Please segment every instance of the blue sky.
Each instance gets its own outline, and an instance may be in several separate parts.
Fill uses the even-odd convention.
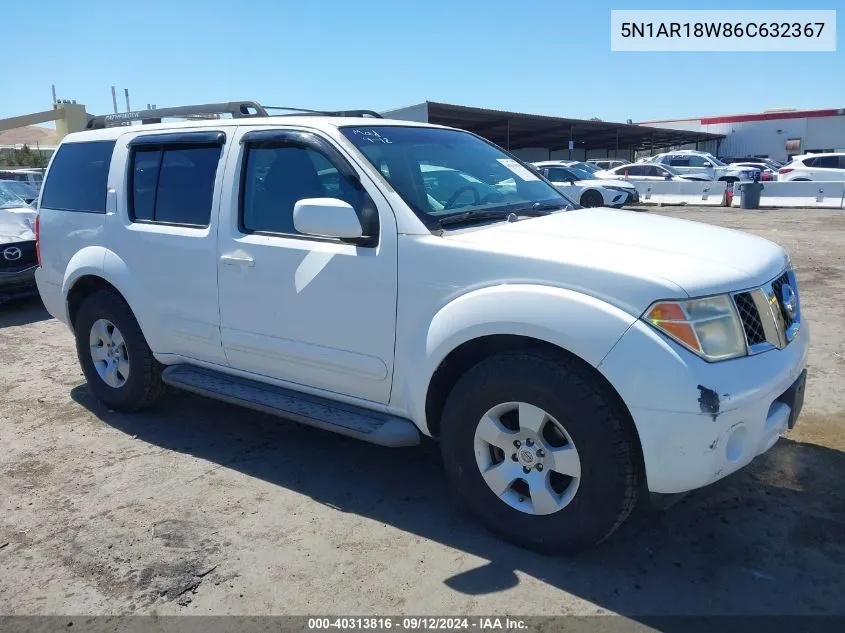
[[[133,107],[250,99],[267,104],[322,108],[368,108],[380,110],[429,100],[545,114],[622,121],[750,112],[776,107],[820,108],[845,106],[845,48],[840,34],[837,53],[623,53],[610,51],[610,8],[839,9],[837,33],[844,33],[842,0],[815,0],[809,3],[778,0],[684,2],[655,0],[527,3],[495,0],[323,0],[319,1],[247,0],[239,8],[234,0],[144,0],[140,2],[31,0],[3,6],[3,35],[15,34],[13,52],[6,51],[0,118],[50,108],[50,85],[56,83],[59,98],[74,98],[94,114],[112,111],[110,85],[116,85],[123,110],[122,88],[129,88]]]

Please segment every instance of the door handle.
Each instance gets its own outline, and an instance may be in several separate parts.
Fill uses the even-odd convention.
[[[242,266],[250,267],[254,266],[254,259],[248,256],[222,255],[219,260],[225,265]]]

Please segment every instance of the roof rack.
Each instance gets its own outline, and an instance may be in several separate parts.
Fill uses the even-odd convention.
[[[267,110],[284,110],[294,114],[274,116],[290,116],[302,113],[321,116],[364,117],[383,118],[377,112],[370,110],[357,110],[325,111],[276,106],[265,106],[252,101],[191,105],[124,112],[90,117],[86,129],[101,129],[115,126],[128,125],[138,120],[143,124],[160,123],[163,118],[215,118],[227,114],[234,118],[266,117],[271,116]]]
[[[381,114],[372,110],[362,109],[331,111],[326,111],[307,109],[279,106],[262,106],[267,110],[283,110],[291,112],[292,114],[274,116],[295,116],[300,113],[322,116],[351,117],[360,117],[383,118]]]

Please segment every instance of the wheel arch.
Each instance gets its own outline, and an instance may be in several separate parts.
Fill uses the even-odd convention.
[[[409,416],[425,434],[436,435],[440,406],[461,373],[446,367],[466,369],[490,354],[523,346],[553,350],[557,353],[570,354],[595,369],[637,318],[599,299],[570,289],[525,283],[510,283],[477,289],[454,298],[439,309],[411,340],[403,343],[400,339],[396,354],[403,362],[397,366],[391,404]]]
[[[91,252],[80,251],[68,264],[62,286],[68,325],[74,331],[76,317],[83,300],[92,293],[101,290],[109,290],[125,301],[143,329],[143,324],[140,316],[134,308],[134,286],[125,263],[112,252],[100,247],[91,247]]]

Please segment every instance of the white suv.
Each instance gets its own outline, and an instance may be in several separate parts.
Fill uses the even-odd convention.
[[[652,215],[606,209],[566,210],[568,200],[525,163],[472,133],[444,127],[376,118],[322,115],[270,117],[255,103],[179,107],[178,113],[230,112],[234,118],[126,126],[120,120],[167,117],[168,109],[93,118],[88,131],[66,136],[51,162],[40,201],[37,225],[38,287],[48,311],[70,327],[90,390],[111,409],[130,411],[151,406],[168,385],[383,445],[412,446],[424,435],[439,438],[446,470],[459,497],[488,527],[516,544],[543,551],[569,551],[600,542],[621,525],[642,493],[678,493],[705,486],[746,465],[792,427],[802,407],[808,342],[789,256],[778,244],[742,232]],[[505,193],[492,186],[510,178],[517,184]],[[452,170],[457,178],[430,174]]]
[[[845,181],[845,153],[821,153],[797,156],[788,164],[778,171],[778,181]]]
[[[753,180],[760,170],[732,166],[721,161],[708,153],[691,150],[680,150],[673,152],[659,154],[648,159],[648,162],[652,162],[670,166],[683,174],[689,174],[704,175],[711,180],[732,182]]]

